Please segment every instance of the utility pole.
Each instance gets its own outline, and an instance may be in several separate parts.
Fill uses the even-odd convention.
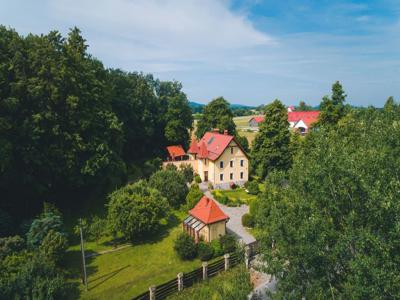
[[[80,218],[80,236],[81,244],[82,260],[83,267],[84,279],[85,289],[87,292],[88,288],[87,275],[86,271],[85,254],[84,247],[83,236],[82,225],[82,221]]]

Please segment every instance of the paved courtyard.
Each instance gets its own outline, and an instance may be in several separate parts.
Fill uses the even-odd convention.
[[[218,202],[213,196],[210,191],[206,190],[205,195],[209,198],[215,200],[224,213],[228,215],[230,219],[227,224],[227,228],[228,232],[232,233],[238,237],[241,240],[247,244],[254,242],[255,238],[244,228],[242,224],[241,219],[244,214],[249,212],[249,207],[243,204],[239,207],[229,207]]]

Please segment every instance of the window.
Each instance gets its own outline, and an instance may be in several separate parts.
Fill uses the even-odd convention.
[[[233,160],[231,160],[230,162],[230,166],[232,169],[233,165]]]
[[[223,174],[221,172],[220,177],[220,181],[223,181]]]
[[[233,180],[233,173],[230,173],[230,180]]]
[[[240,160],[240,166],[243,167],[244,165],[244,160]]]
[[[231,147],[230,150],[231,150],[231,154],[233,154],[233,147]]]
[[[243,172],[240,172],[240,179],[243,179]]]
[[[224,166],[224,165],[223,161],[220,161],[220,168],[223,168]]]

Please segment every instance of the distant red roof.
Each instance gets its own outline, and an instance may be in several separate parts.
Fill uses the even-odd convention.
[[[318,111],[289,111],[288,114],[288,122],[293,122],[295,123],[301,120],[309,127],[318,120],[318,117],[320,112]],[[256,116],[250,119],[250,120],[254,119],[257,123],[263,122],[265,118],[265,116]]]
[[[169,156],[173,158],[182,156],[186,155],[186,154],[182,146],[180,145],[174,145],[172,146],[168,146],[167,149]]]
[[[208,224],[214,223],[220,221],[229,219],[229,218],[219,207],[216,203],[216,202],[211,199],[210,199],[205,196],[203,196],[193,209],[189,211],[189,214],[203,222],[203,223]]]
[[[252,117],[251,120],[255,120],[256,123],[260,123],[264,121],[264,116],[254,116],[256,117]]]

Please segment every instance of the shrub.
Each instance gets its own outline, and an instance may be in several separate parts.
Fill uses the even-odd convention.
[[[61,232],[62,225],[63,225],[61,217],[57,215],[52,212],[45,212],[39,217],[33,220],[33,221],[27,234],[27,244],[31,247],[38,247],[46,236],[50,230]]]
[[[107,228],[107,221],[106,219],[102,219],[96,216],[92,217],[91,221],[88,225],[88,233],[90,240],[96,241],[96,243],[106,234]]]
[[[224,253],[222,246],[219,240],[217,239],[211,241],[210,245],[213,249],[213,253],[214,257],[217,257],[223,255]]]
[[[127,238],[133,240],[142,236],[156,232],[160,226],[160,221],[169,216],[169,206],[167,200],[161,195],[159,191],[153,188],[149,187],[145,181],[140,181],[134,184],[130,184],[111,193],[109,197],[110,201],[107,205],[108,209],[108,221],[109,227],[113,233],[121,232]]]
[[[218,202],[222,203],[220,204],[228,205],[230,203],[230,199],[225,195],[221,195],[217,197]]]
[[[174,243],[174,249],[177,253],[180,258],[186,260],[192,259],[196,257],[197,252],[196,245],[192,237],[191,237],[187,234],[183,232],[178,235],[178,236]]]
[[[202,181],[200,176],[198,175],[196,175],[194,179],[197,184],[200,184]]]
[[[197,248],[198,255],[201,261],[206,261],[210,260],[213,256],[214,252],[212,246],[204,242],[200,242],[198,245],[198,250]]]
[[[187,183],[191,183],[193,181],[194,177],[194,172],[193,167],[189,164],[181,164],[180,167],[180,171],[186,180]]]
[[[243,215],[241,221],[242,221],[242,225],[245,227],[254,227],[254,219],[252,215],[248,213],[247,213]]]
[[[259,187],[258,182],[254,181],[252,181],[247,184],[247,187],[249,194],[256,195],[260,192],[260,191]]]
[[[211,190],[213,189],[213,186],[211,182],[209,182],[208,185],[208,189]]]
[[[231,189],[235,189],[237,186],[234,182],[230,182],[229,186],[230,186]]]
[[[203,192],[200,189],[198,185],[196,183],[192,185],[186,197],[186,208],[189,210],[193,208],[201,198],[203,196]]]
[[[43,253],[44,257],[46,257],[50,259],[55,262],[59,262],[62,258],[63,257],[68,246],[66,235],[62,233],[52,230],[50,230],[45,237],[39,247],[39,250]]]
[[[233,235],[227,234],[225,235],[220,237],[220,242],[224,253],[230,253],[235,251],[236,249],[237,244],[236,243],[236,239]]]
[[[25,245],[25,243],[24,239],[17,235],[16,236],[0,238],[0,259],[6,256],[20,251],[24,249]]]

